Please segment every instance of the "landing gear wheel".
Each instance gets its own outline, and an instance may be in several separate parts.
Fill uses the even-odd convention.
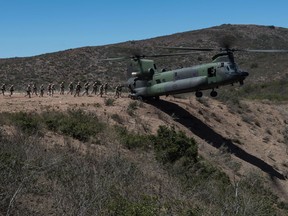
[[[195,95],[197,98],[201,98],[203,95],[203,93],[199,91],[198,90],[195,94]]]
[[[155,96],[154,99],[155,101],[159,101],[160,99],[160,97],[159,96]]]
[[[214,91],[211,91],[210,95],[211,97],[215,97],[219,94],[217,92],[213,90]]]

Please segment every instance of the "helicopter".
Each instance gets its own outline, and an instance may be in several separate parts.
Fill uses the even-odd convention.
[[[262,52],[266,53],[283,52],[288,52],[288,50],[267,50],[245,49],[237,49],[227,46],[223,48],[203,48],[181,47],[159,47],[172,50],[184,50],[189,52],[149,55],[136,55],[114,58],[110,58],[105,60],[118,60],[131,59],[132,62],[127,72],[131,75],[127,82],[127,86],[130,91],[129,97],[133,99],[145,100],[154,99],[159,100],[159,97],[165,95],[171,95],[194,92],[197,98],[201,98],[203,95],[203,90],[211,90],[210,96],[215,98],[218,94],[216,90],[221,86],[232,85],[238,82],[242,87],[245,79],[250,75],[247,71],[240,69],[235,61],[234,52]],[[167,70],[159,70],[153,60],[146,58],[185,55],[189,55],[201,52],[213,52],[217,51],[218,53],[212,57],[212,61],[208,63],[196,65],[189,67],[166,71]]]

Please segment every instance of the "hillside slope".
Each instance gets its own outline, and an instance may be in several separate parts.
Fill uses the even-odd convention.
[[[83,82],[89,80],[109,81],[113,83],[125,80],[127,62],[109,62],[100,60],[109,57],[116,57],[129,54],[131,56],[131,50],[140,49],[143,54],[160,53],[167,53],[168,51],[158,48],[158,46],[182,46],[199,47],[203,48],[208,47],[217,48],[223,37],[227,35],[232,36],[236,39],[233,47],[253,49],[288,49],[288,30],[284,28],[269,26],[243,25],[222,25],[215,27],[181,33],[139,41],[130,41],[122,43],[104,46],[86,47],[41,55],[32,57],[22,58],[0,59],[0,80],[9,84],[14,84],[18,89],[22,89],[30,82],[42,83],[47,84],[51,82],[58,84],[63,81],[79,81]],[[287,78],[288,71],[287,54],[256,54],[238,53],[235,55],[240,67],[251,72],[248,81],[254,83],[259,81],[264,82],[282,78]],[[159,68],[163,68],[172,69],[194,65],[211,61],[211,57],[216,53],[205,53],[188,56],[160,58],[155,60]]]
[[[199,145],[199,151],[205,158],[218,166],[228,174],[231,179],[239,179],[252,173],[257,173],[264,177],[275,193],[283,200],[287,200],[288,196],[288,162],[287,157],[288,145],[287,141],[288,131],[288,114],[287,103],[275,104],[265,101],[240,101],[239,104],[225,104],[216,100],[205,97],[199,100],[194,97],[177,98],[171,97],[163,98],[158,102],[154,102],[150,104],[134,101],[126,97],[115,100],[110,96],[106,96],[102,98],[96,96],[82,97],[65,96],[57,95],[54,98],[48,97],[41,98],[37,97],[27,98],[19,93],[11,98],[6,96],[0,100],[1,113],[9,112],[36,112],[40,113],[47,110],[64,111],[70,109],[74,110],[79,109],[96,113],[103,121],[113,125],[121,125],[126,127],[130,131],[142,134],[155,134],[160,125],[165,125],[177,128],[195,139]]]

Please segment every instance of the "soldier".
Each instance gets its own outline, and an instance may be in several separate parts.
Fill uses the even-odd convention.
[[[99,93],[102,98],[104,91],[104,87],[103,83],[100,87],[99,91],[101,91]]]
[[[13,94],[14,90],[14,85],[11,85],[9,90],[10,92],[10,98]]]
[[[88,97],[89,93],[89,91],[88,93],[90,85],[89,84],[87,81],[84,86],[84,93],[83,91],[82,96],[86,94]]]
[[[56,89],[54,84],[52,84],[51,87],[52,97],[54,94],[54,92]]]
[[[1,90],[4,97],[6,89],[6,84],[4,83],[1,88]]]
[[[44,87],[43,83],[40,87],[40,97],[43,97],[44,95]]]
[[[115,97],[117,98],[121,97],[122,86],[121,85],[117,85],[115,89]]]
[[[70,82],[69,87],[68,85],[69,89],[69,90],[67,94],[71,93],[70,94],[72,95],[73,94],[73,90],[74,86],[73,87],[73,82]]]
[[[92,89],[91,95],[92,94],[94,93],[96,96],[97,92],[98,89],[96,88],[98,88],[96,80],[93,84]]]
[[[50,82],[47,89],[47,95],[51,96],[52,94],[52,84]]]
[[[74,97],[79,96],[81,95],[79,95],[82,87],[80,84],[80,82],[78,82],[76,86],[76,91],[74,95]]]
[[[30,99],[31,97],[31,86],[29,83],[26,89],[27,95],[26,93],[25,97],[28,96],[29,96]]]
[[[107,95],[108,85],[107,81],[104,86],[105,95]]]
[[[35,92],[35,95],[39,95],[37,93],[37,88],[36,83],[33,83],[32,88],[32,96]]]
[[[64,82],[61,82],[60,87],[60,95],[64,95]]]

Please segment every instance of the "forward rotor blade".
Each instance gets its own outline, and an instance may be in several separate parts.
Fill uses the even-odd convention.
[[[145,55],[145,57],[161,57],[174,56],[189,55],[199,53],[201,52],[184,52],[182,53],[175,53],[161,54],[149,55]]]
[[[175,50],[186,50],[201,51],[219,51],[219,49],[209,48],[200,48],[184,47],[158,47],[161,48]]]
[[[126,56],[124,57],[117,57],[113,58],[101,59],[103,61],[118,61],[132,58],[127,56]]]

